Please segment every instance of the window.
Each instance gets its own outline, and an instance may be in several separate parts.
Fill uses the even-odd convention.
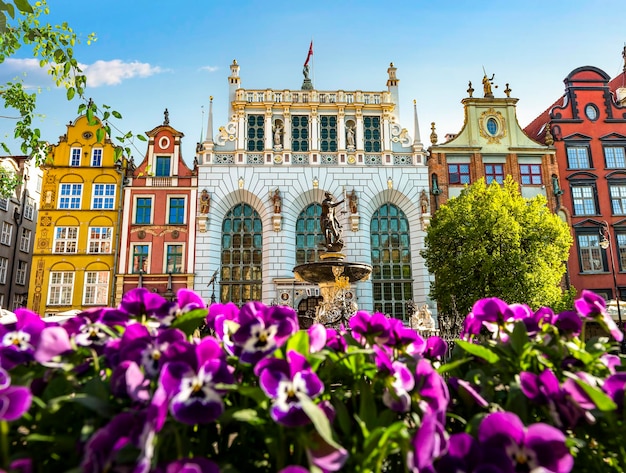
[[[11,245],[11,241],[13,225],[8,223],[9,222],[2,222],[2,229],[0,235],[0,243],[4,245]]]
[[[610,191],[612,210],[614,215],[626,215],[626,185],[610,185]]]
[[[109,271],[88,271],[85,273],[83,305],[94,305],[105,306],[108,302],[109,276]]]
[[[320,226],[321,210],[321,205],[318,203],[313,203],[299,214],[296,224],[296,264],[300,264],[318,261],[318,257],[323,247],[325,240]]]
[[[579,251],[580,267],[582,272],[590,273],[605,272],[606,270],[606,263],[603,258],[600,245],[599,246],[600,238],[599,233],[592,233],[590,234],[581,234],[577,235]]]
[[[5,298],[4,294],[0,294],[0,308],[4,308],[4,298]]]
[[[81,148],[71,148],[70,161],[70,166],[75,167],[80,166],[81,162],[82,150]]]
[[[175,198],[173,197],[169,199],[169,213],[168,224],[184,224],[185,220],[185,199],[177,197]]]
[[[166,273],[182,273],[183,269],[182,263],[183,253],[183,245],[177,244],[170,244],[166,246]]]
[[[101,167],[102,165],[102,155],[103,151],[102,148],[95,148],[92,151],[91,167]]]
[[[8,258],[0,257],[0,284],[6,284],[6,281],[8,269]]]
[[[380,117],[363,117],[364,131],[364,150],[367,152],[381,152],[381,140],[380,121]]]
[[[541,185],[542,183],[541,165],[537,164],[521,164],[520,167],[521,185]]]
[[[370,231],[372,266],[372,280],[374,307],[374,312],[381,312],[398,319],[407,321],[407,303],[413,299],[411,257],[409,227],[408,220],[403,212],[396,206],[392,204],[384,204],[373,214]]]
[[[0,210],[8,211],[8,204],[9,200],[8,198],[0,197]]]
[[[34,218],[35,205],[35,201],[32,197],[28,197],[26,203],[24,213],[24,217],[29,220],[32,221]]]
[[[490,135],[494,136],[497,134],[498,128],[498,123],[496,119],[492,117],[490,117],[487,121],[486,126],[487,130]]]
[[[132,272],[134,273],[145,272],[149,271],[148,270],[149,245],[136,244],[133,246],[132,259]]]
[[[150,197],[142,198],[144,197],[139,197],[136,199],[136,203],[135,224],[151,224],[152,208],[152,198]]]
[[[591,185],[572,185],[572,195],[575,215],[592,215],[596,214],[596,206],[594,194],[595,188]]]
[[[320,116],[320,150],[323,152],[337,152],[337,116]]]
[[[226,215],[222,224],[222,249],[220,298],[221,302],[231,301],[240,306],[248,301],[261,299],[262,279],[262,250],[263,232],[261,219],[258,213],[248,204],[240,203],[233,207]]]
[[[262,151],[264,148],[264,115],[254,115],[250,114],[252,115],[248,115],[248,124],[247,147],[247,151]]]
[[[12,310],[14,311],[19,308],[24,307],[26,306],[27,298],[28,297],[24,294],[14,294],[12,306]]]
[[[115,184],[94,184],[93,189],[93,194],[92,209],[114,209],[115,191]]]
[[[589,120],[593,121],[597,120],[599,113],[599,112],[596,106],[592,104],[587,104],[585,108],[585,114]]]
[[[41,175],[38,175],[37,178],[36,187],[37,193],[41,194],[42,185],[43,183],[43,179]]]
[[[626,163],[625,148],[623,147],[605,146],[604,151],[606,163],[606,168],[626,168]]]
[[[292,130],[291,134],[292,138],[292,150],[295,152],[305,152],[309,150],[308,141],[309,137],[308,128],[308,116],[300,115],[293,115],[292,118]]]
[[[50,272],[50,280],[48,298],[48,305],[71,305],[72,297],[74,278],[74,272],[66,271],[61,272],[57,271]]]
[[[584,146],[571,146],[567,148],[568,168],[573,169],[586,169],[591,168],[589,156],[589,151],[588,147]]]
[[[109,254],[111,253],[112,233],[112,227],[89,227],[88,252],[91,253],[100,253]]]
[[[27,252],[27,254],[30,250],[30,243],[31,239],[32,231],[25,228],[22,228],[22,230],[20,240],[20,245],[19,247],[20,251]]]
[[[449,184],[470,184],[470,175],[469,164],[448,164]]]
[[[485,179],[487,184],[491,184],[494,181],[499,184],[503,184],[504,178],[503,164],[485,164]]]
[[[171,158],[168,156],[156,156],[156,163],[155,176],[160,177],[167,177],[171,176]]]
[[[60,192],[59,209],[80,209],[81,205],[82,184],[60,184]]]
[[[28,264],[26,261],[21,261],[21,259],[18,263],[15,280],[16,284],[21,285],[25,285],[26,283],[26,276]]]
[[[619,271],[626,271],[626,233],[620,233],[616,232],[617,249],[617,253],[619,262]]]
[[[56,227],[54,235],[53,252],[56,253],[77,253],[78,231],[78,227]]]

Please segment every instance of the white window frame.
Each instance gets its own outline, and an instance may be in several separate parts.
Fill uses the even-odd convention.
[[[7,222],[2,222],[2,229],[0,235],[0,243],[4,245],[10,246],[11,244],[13,225]]]
[[[0,308],[4,308],[4,300],[5,296],[4,294],[0,294]]]
[[[50,271],[49,284],[47,305],[63,306],[67,306],[71,305],[73,299],[74,281],[75,273],[72,271]]]
[[[81,209],[83,185],[82,183],[61,183],[59,187],[59,194],[58,209]],[[78,189],[79,193],[74,193],[74,189]],[[64,189],[68,189],[66,193],[64,193]],[[63,201],[66,199],[66,202]]]
[[[12,310],[14,311],[19,308],[27,306],[26,305],[26,297],[22,294],[14,294],[12,305]]]
[[[148,242],[144,243],[140,243],[139,242],[131,244],[131,250],[129,256],[130,259],[129,264],[130,273],[139,274],[139,271],[135,271],[134,266],[135,247],[140,246],[148,246],[148,252],[146,256],[145,262],[145,267],[143,273],[150,273],[150,266],[152,251],[151,247],[151,243]]]
[[[22,228],[22,232],[20,238],[20,245],[19,247],[20,251],[27,252],[27,254],[30,250],[30,245],[32,233],[32,231],[28,229],[24,228]]]
[[[150,225],[154,223],[154,218],[155,196],[151,194],[139,194],[134,196],[133,215],[133,223],[140,225]],[[150,212],[150,218],[148,223],[143,222],[138,224],[137,219],[137,211],[138,207],[137,203],[138,199],[151,199]]]
[[[74,254],[78,252],[78,248],[79,226],[56,226],[54,230],[52,253],[56,254],[60,254],[67,253]],[[62,251],[57,251],[57,244],[62,244]],[[69,234],[73,230],[75,230],[75,236]],[[59,233],[65,230],[64,235]],[[73,249],[72,251],[68,251],[68,245],[71,250]],[[71,244],[71,243],[73,243],[73,248]]]
[[[626,147],[617,145],[617,146],[604,145],[603,149],[605,157],[606,167],[609,169],[618,169],[622,168],[626,166]],[[613,163],[609,164],[609,161],[615,161]]]
[[[5,197],[0,197],[0,210],[7,211],[8,209],[8,205],[9,199]]]
[[[92,149],[91,158],[91,167],[102,167],[103,155],[103,148],[99,147],[96,147]]]
[[[180,271],[172,271],[173,274],[183,274],[185,269],[185,245],[181,243],[166,243],[164,250],[164,273],[168,273],[169,266],[168,262],[169,248],[177,246],[181,247],[181,251],[180,258],[181,256],[180,265]]]
[[[571,185],[573,212],[574,216],[587,215],[596,215],[598,211],[595,195],[595,188],[594,184],[578,183]],[[593,205],[593,212],[588,212],[586,208],[587,204],[591,202]],[[578,209],[582,211],[577,211]]]
[[[113,237],[113,227],[89,227],[88,232],[89,230],[88,238],[87,253],[92,254],[109,254],[111,253]],[[108,233],[108,238],[104,238],[102,237]],[[98,235],[95,238],[94,235]]]
[[[28,268],[28,264],[26,261],[20,260],[19,259],[16,272],[15,283],[19,285],[25,285],[26,283],[26,275]]]
[[[35,205],[35,201],[32,197],[28,197],[25,207],[24,212],[24,217],[27,219],[31,221],[34,219]]]
[[[167,220],[168,225],[187,225],[187,195],[168,195],[167,198],[166,212]],[[182,198],[184,203],[183,212],[183,223],[174,223],[170,222],[170,217],[171,199],[181,199]]]
[[[92,199],[91,208],[99,210],[113,210],[115,207],[116,185],[108,183],[97,183],[92,185]],[[100,188],[102,189],[101,194],[98,193]],[[112,194],[108,193],[112,190]]]
[[[604,273],[606,270],[602,256],[602,251],[599,243],[600,241],[600,236],[594,233],[580,233],[576,235],[576,241],[578,254],[580,265],[580,269],[582,273]],[[590,265],[585,268],[583,254],[587,253],[589,264]],[[587,244],[583,246],[581,239],[585,239]],[[595,262],[599,262],[599,266],[595,266]]]
[[[0,257],[0,284],[6,284],[7,275],[8,273],[8,258]]]
[[[83,304],[85,305],[106,306],[108,302],[108,296],[110,275],[110,271],[86,271],[85,274],[84,281]]]
[[[78,167],[81,165],[82,155],[82,148],[78,147],[72,147],[70,151],[69,164],[70,167]],[[76,164],[75,161],[76,157],[78,162]]]

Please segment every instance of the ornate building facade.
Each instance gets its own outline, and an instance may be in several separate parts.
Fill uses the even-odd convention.
[[[495,97],[493,91],[493,78],[489,78],[485,75],[483,79],[483,97],[475,97],[471,82],[467,91],[469,96],[462,100],[465,115],[463,128],[458,134],[450,135],[445,143],[439,144],[434,122],[432,126],[430,154],[428,161],[432,196],[431,207],[433,212],[450,198],[458,196],[465,186],[483,178],[489,184],[494,181],[502,184],[506,176],[510,175],[520,186],[521,194],[529,199],[539,194],[546,196],[550,209],[555,209],[557,202],[558,167],[556,161],[554,147],[538,143],[527,136],[518,124],[516,113],[517,98],[510,97],[511,91],[507,83],[504,91],[505,97]]]
[[[119,253],[116,249],[121,211],[120,191],[125,162],[115,159],[115,147],[107,137],[98,142],[97,137],[102,126],[98,120],[91,124],[86,116],[80,116],[67,126],[67,131],[52,148],[45,162],[41,193],[39,217],[37,224],[28,303],[28,307],[43,316],[109,305],[113,304],[113,293],[114,271]]]
[[[305,68],[305,79],[300,89],[246,89],[241,86],[240,67],[235,60],[229,68],[229,120],[214,137],[212,106],[209,112],[206,139],[197,147],[198,193],[210,200],[210,206],[199,205],[196,215],[197,239],[195,289],[208,300],[243,302],[253,300],[293,306],[301,315],[310,314],[320,301],[319,288],[296,279],[292,270],[296,265],[317,260],[323,251],[319,218],[326,191],[337,201],[344,200],[337,213],[345,245],[343,250],[348,260],[373,265],[371,279],[353,286],[346,294],[364,310],[379,311],[408,321],[407,305],[411,300],[419,305],[428,304],[429,277],[420,254],[429,217],[428,178],[424,149],[420,141],[416,109],[414,104],[414,137],[398,123],[399,107],[398,79],[393,64],[388,68],[387,89],[382,91],[340,90],[324,91],[315,89]]]
[[[35,160],[26,156],[5,156],[0,159],[0,166],[21,179],[21,183],[17,186],[10,196],[0,198],[0,308],[12,311],[19,307],[25,307],[27,303],[30,273],[31,273],[33,244],[35,238],[35,234],[42,177],[42,172],[36,165]]]
[[[584,289],[593,290],[608,299],[626,299],[626,52],[624,48],[624,71],[612,80],[609,75],[596,67],[588,66],[575,69],[565,79],[565,93],[524,129],[530,137],[554,147],[560,171],[560,214],[570,225],[574,242],[571,249],[568,264],[569,281],[579,292]]]
[[[184,162],[181,153],[181,140],[184,135],[170,126],[168,113],[166,109],[164,123],[147,132],[148,146],[144,159],[135,169],[132,164],[124,182],[123,195],[123,206],[124,210],[119,251],[120,256],[116,281],[116,303],[120,302],[123,294],[133,288],[144,287],[171,300],[175,297],[176,291],[181,288],[194,288],[195,218],[197,211],[197,176]]]

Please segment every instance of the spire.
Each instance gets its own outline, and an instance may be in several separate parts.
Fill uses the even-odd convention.
[[[419,124],[417,111],[416,104],[416,100],[413,101],[414,109],[414,146],[418,146],[421,148],[422,146],[419,128]]]
[[[210,100],[208,116],[207,125],[206,141],[213,142],[213,115],[212,110],[213,100],[213,96],[210,96]]]

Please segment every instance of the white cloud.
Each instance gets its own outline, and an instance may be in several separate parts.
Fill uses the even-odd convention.
[[[79,64],[87,78],[87,83],[89,87],[98,87],[108,85],[118,85],[124,80],[138,77],[144,78],[167,71],[159,67],[137,61],[129,62],[125,62],[118,59],[107,61],[99,60],[91,64]],[[33,58],[23,59],[7,58],[0,66],[0,77],[3,80],[9,80],[15,77],[22,77],[25,75],[30,83],[36,82],[41,86],[48,74],[50,64],[41,68],[38,60]]]
[[[87,85],[90,87],[97,87],[105,85],[119,85],[123,80],[138,77],[144,78],[164,72],[162,68],[145,63],[136,61],[130,62],[124,62],[116,58],[115,60],[107,61],[100,60],[90,65],[80,65],[87,78]]]
[[[217,66],[204,66],[199,69],[201,70],[205,70],[211,73],[214,72],[218,71],[220,68]]]

